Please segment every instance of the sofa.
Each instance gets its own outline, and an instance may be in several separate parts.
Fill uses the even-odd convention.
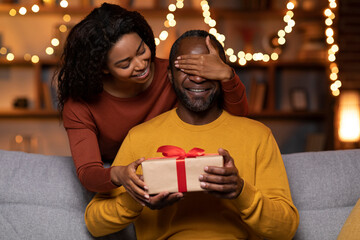
[[[50,156],[20,152],[0,150],[0,239],[8,240],[17,239],[35,240],[44,239],[94,239],[87,231],[84,221],[84,211],[93,194],[85,190],[78,181],[71,157],[57,156]],[[351,150],[345,150],[283,154],[284,163],[287,171],[294,204],[298,208],[300,215],[300,224],[294,239],[303,240],[336,239],[346,220],[360,196],[360,148]],[[136,239],[133,225],[115,234],[97,239],[122,239],[131,240]]]

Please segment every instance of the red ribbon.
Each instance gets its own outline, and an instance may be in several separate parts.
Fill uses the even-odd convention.
[[[178,180],[178,191],[181,192],[187,192],[186,174],[185,163],[185,158],[192,158],[205,155],[205,151],[199,148],[195,148],[191,149],[187,154],[183,148],[170,145],[165,145],[158,148],[157,152],[162,152],[163,156],[168,157],[176,157],[177,178]]]

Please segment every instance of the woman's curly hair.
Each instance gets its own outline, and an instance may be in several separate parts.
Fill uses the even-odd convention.
[[[132,33],[137,33],[150,49],[152,61],[154,60],[156,49],[153,31],[142,15],[135,11],[129,11],[117,5],[103,3],[100,7],[95,9],[79,23],[73,27],[68,36],[66,41],[61,59],[61,65],[59,69],[57,77],[58,95],[58,107],[61,114],[65,103],[70,98],[77,101],[82,100],[88,102],[96,98],[103,90],[103,85],[102,81],[107,60],[107,55],[112,46],[125,34]]]

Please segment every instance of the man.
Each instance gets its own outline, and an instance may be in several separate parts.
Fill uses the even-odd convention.
[[[171,50],[169,76],[179,100],[178,107],[132,129],[124,141],[118,153],[124,159],[128,159],[128,163],[120,162],[119,158],[115,158],[114,165],[129,165],[129,183],[108,194],[97,194],[87,207],[85,218],[88,229],[95,236],[106,235],[120,230],[134,221],[137,239],[291,239],[295,234],[299,221],[299,215],[292,201],[286,173],[280,153],[270,130],[259,122],[245,118],[232,116],[222,109],[220,98],[221,90],[218,82],[212,81],[186,74],[174,66],[179,61],[192,61],[201,59],[201,54],[217,51],[225,63],[224,50],[219,42],[205,31],[196,30],[186,32],[174,44]],[[199,183],[206,192],[176,193],[161,193],[151,197],[146,194],[146,184],[136,177],[135,170],[145,158],[160,157],[157,148],[163,145],[175,145],[188,151],[194,147],[202,148],[207,153],[218,153],[224,156],[224,167],[215,167],[209,166],[205,168],[206,174],[199,176]],[[181,55],[187,55],[180,59],[176,57]],[[211,40],[211,44],[205,44]]]

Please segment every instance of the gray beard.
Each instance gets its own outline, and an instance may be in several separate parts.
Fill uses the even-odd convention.
[[[176,87],[173,84],[173,87],[179,101],[188,109],[194,112],[203,112],[209,109],[213,106],[213,104],[218,102],[219,96],[221,95],[221,91],[217,91],[213,93],[205,100],[203,100],[203,98],[193,100],[195,101],[190,100],[190,98]]]

